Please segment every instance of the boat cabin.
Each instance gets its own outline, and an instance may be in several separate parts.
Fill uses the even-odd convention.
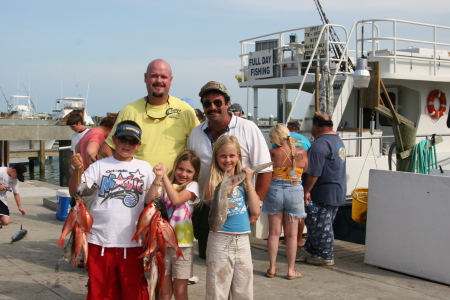
[[[356,185],[367,186],[369,168],[388,169],[388,154],[395,137],[391,119],[387,118],[385,113],[393,115],[416,129],[416,143],[435,134],[442,137],[443,142],[436,146],[440,166],[450,169],[450,130],[447,126],[447,107],[445,95],[450,93],[450,27],[391,19],[374,19],[355,22],[349,30],[342,25],[329,24],[292,29],[241,40],[241,67],[238,79],[240,88],[253,89],[254,119],[258,119],[259,98],[268,89],[277,90],[277,121],[286,123],[294,113],[303,113],[301,131],[306,136],[310,136],[314,112],[319,110],[330,115],[337,131],[346,144],[348,191],[352,191]],[[367,83],[378,85],[379,94],[375,95],[370,88],[357,88],[361,79],[360,73],[368,73]],[[295,99],[289,102],[288,90],[294,91]],[[367,62],[356,68],[360,58]]]

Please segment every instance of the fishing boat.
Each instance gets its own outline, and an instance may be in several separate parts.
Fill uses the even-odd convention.
[[[278,103],[278,121],[285,122],[290,119],[294,111],[306,111],[300,128],[303,135],[311,137],[312,118],[319,109],[316,105],[316,92],[324,112],[330,115],[337,131],[344,141],[347,153],[347,180],[349,193],[358,186],[367,187],[370,168],[389,169],[389,151],[395,139],[396,133],[384,113],[393,114],[416,128],[416,143],[436,135],[442,137],[436,148],[439,167],[450,169],[450,139],[446,121],[446,93],[450,93],[450,43],[444,42],[450,33],[450,27],[391,19],[374,19],[355,22],[350,30],[341,25],[329,24],[291,29],[241,40],[241,70],[239,87],[253,90],[254,120],[258,119],[259,94],[269,89],[277,89],[281,95],[293,89],[298,94],[292,104],[279,96]],[[360,70],[353,70],[360,57],[365,65],[377,62],[380,68],[376,70],[384,86],[379,96],[370,98],[366,89],[358,88]],[[365,27],[365,35],[360,34]],[[316,74],[316,66],[321,70]],[[376,103],[368,103],[374,98]]]
[[[9,101],[7,101],[7,106],[8,114],[7,118],[11,119],[30,120],[38,120],[39,118],[38,114],[32,101],[30,96],[20,95],[11,95]]]
[[[291,29],[241,40],[241,70],[237,77],[240,88],[253,89],[254,115],[257,121],[260,95],[268,89],[278,90],[278,122],[289,121],[295,111],[305,111],[300,129],[305,136],[311,137],[312,119],[316,110],[331,116],[336,132],[341,136],[346,148],[347,180],[348,199],[355,198],[353,193],[360,188],[368,188],[368,209],[366,196],[366,225],[360,225],[364,229],[365,263],[444,283],[450,285],[450,262],[445,259],[450,242],[447,229],[450,224],[448,217],[450,185],[450,134],[446,94],[450,93],[450,27],[393,19],[369,19],[355,22],[351,28],[327,22],[323,24]],[[419,175],[413,168],[416,161],[412,153],[418,144],[420,152],[434,147],[437,163],[429,164],[427,171]],[[286,95],[287,90],[296,90],[296,99],[288,103]],[[390,162],[397,164],[390,168]]]
[[[29,95],[11,95],[9,101],[5,98],[7,105],[7,115],[5,119],[0,119],[0,125],[32,126],[37,125],[52,125],[56,122],[41,117],[37,112],[34,104]],[[32,147],[34,149],[40,149],[40,144],[38,140],[33,141],[19,140],[13,140],[10,144],[10,151],[23,151],[28,150]],[[28,163],[28,158],[11,158],[9,163]],[[51,149],[56,140],[45,140],[45,149]]]
[[[68,114],[74,110],[79,110],[84,111],[84,121],[86,126],[94,125],[92,117],[87,114],[86,107],[87,99],[79,97],[67,97],[61,98],[56,100],[56,107],[53,111],[54,115],[53,121],[58,121],[64,119]]]

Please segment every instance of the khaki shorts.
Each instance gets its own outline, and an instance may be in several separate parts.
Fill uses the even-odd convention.
[[[190,279],[193,275],[193,247],[180,247],[182,254],[183,252],[184,258],[180,257],[177,261],[176,254],[176,250],[171,247],[167,247],[165,258],[166,264],[165,262],[166,268],[166,275],[172,275],[173,278],[180,279]]]

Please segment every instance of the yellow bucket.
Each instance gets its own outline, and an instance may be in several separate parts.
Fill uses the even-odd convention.
[[[363,225],[366,225],[367,218],[368,196],[368,188],[357,188],[352,191],[352,219],[356,222]]]

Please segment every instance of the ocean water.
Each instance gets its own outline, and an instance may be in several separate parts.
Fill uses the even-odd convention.
[[[25,178],[25,180],[37,180],[50,183],[55,185],[59,185],[60,181],[59,163],[59,159],[58,155],[53,157],[49,157],[46,159],[45,166],[45,174],[40,174],[40,167],[38,163],[35,163],[34,168],[34,172],[27,172]]]

